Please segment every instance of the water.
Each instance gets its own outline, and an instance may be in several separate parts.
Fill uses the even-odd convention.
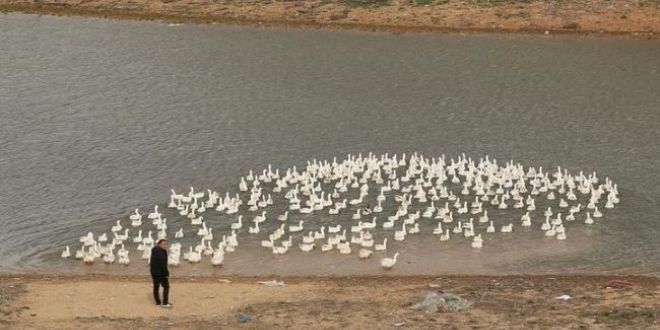
[[[618,182],[622,202],[596,226],[575,225],[565,242],[545,239],[539,231],[519,231],[487,241],[482,251],[472,251],[467,241],[440,244],[429,233],[390,247],[388,254],[401,251],[400,263],[390,274],[613,272],[649,274],[660,272],[660,242],[657,238],[660,151],[658,127],[660,120],[660,45],[654,41],[571,37],[415,35],[187,25],[176,27],[150,22],[119,22],[90,19],[3,15],[0,20],[0,270],[129,273],[145,272],[144,264],[133,251],[131,268],[98,264],[90,267],[58,258],[62,247],[69,243],[75,251],[78,237],[89,231],[103,231],[138,207],[145,212],[156,203],[167,203],[170,187],[183,192],[190,186],[235,192],[239,177],[250,169],[259,170],[271,163],[276,167],[302,166],[311,158],[326,159],[356,152],[399,153],[417,151],[431,157],[464,153],[477,158],[487,155],[505,161],[513,159],[528,166],[564,167],[571,171],[595,171]],[[377,257],[364,262],[350,255],[293,252],[277,258],[248,240],[236,253],[227,256],[225,267],[213,270],[207,262],[196,266],[184,265],[176,272],[191,274],[380,274]],[[209,223],[221,232],[234,218],[209,215]],[[171,233],[184,221],[169,214]],[[320,216],[311,216],[307,222],[320,224]]]

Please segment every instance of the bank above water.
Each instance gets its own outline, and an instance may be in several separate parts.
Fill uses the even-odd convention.
[[[388,329],[401,326],[407,329],[658,329],[658,279],[653,277],[624,277],[635,285],[631,288],[607,288],[611,277],[593,276],[523,276],[489,277],[479,276],[417,277],[290,277],[278,278],[284,286],[269,287],[258,283],[272,278],[233,277],[229,278],[173,278],[171,298],[176,306],[170,310],[154,308],[150,294],[150,279],[146,277],[54,276],[0,275],[0,308],[4,315],[0,319],[0,328],[15,329],[197,329],[207,328],[228,329]],[[422,300],[430,292],[449,292],[467,300],[471,306],[462,312],[427,313],[411,309],[411,305]],[[567,302],[554,297],[565,294],[571,297]]]
[[[297,1],[286,0],[274,1],[236,0],[85,0],[0,0],[0,11],[42,14],[85,16],[118,19],[159,20],[177,22],[212,23],[299,27],[323,27],[400,32],[418,31],[441,32],[496,32],[629,35],[655,38],[660,31],[660,6],[656,0],[641,0],[606,1],[602,0],[575,1],[533,0],[319,0]]]

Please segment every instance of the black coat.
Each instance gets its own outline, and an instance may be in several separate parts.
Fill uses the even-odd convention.
[[[156,246],[151,249],[150,267],[151,277],[165,277],[169,276],[168,265],[168,260],[167,251],[157,246]]]

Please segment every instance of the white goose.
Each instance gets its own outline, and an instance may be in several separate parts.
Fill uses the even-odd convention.
[[[483,239],[481,238],[481,234],[474,236],[472,243],[471,242],[471,247],[475,249],[481,249],[483,246]]]
[[[315,240],[321,240],[325,239],[326,235],[325,234],[325,228],[323,225],[318,232],[314,232],[314,236]]]
[[[253,227],[249,227],[249,230],[248,230],[250,234],[258,234],[260,232],[259,223],[260,222],[255,222],[255,226]]]
[[[406,225],[404,222],[402,229],[403,230],[396,230],[394,234],[394,239],[397,241],[404,241],[407,233],[406,229]]]
[[[71,255],[69,246],[67,245],[64,251],[62,251],[61,256],[61,258],[65,259],[70,257]]]
[[[289,232],[293,233],[298,232],[304,231],[302,230],[304,229],[303,227],[304,221],[302,220],[300,220],[298,225],[290,225],[289,228]]]
[[[389,269],[393,267],[396,264],[397,260],[398,255],[399,257],[399,252],[398,252],[392,257],[394,258],[382,258],[380,261],[381,266],[384,268]]]
[[[138,233],[138,235],[133,238],[133,243],[141,243],[143,240],[142,234],[142,230],[139,230]]]
[[[443,234],[444,231],[442,227],[442,222],[438,222],[438,226],[432,230],[434,235],[439,235]]]
[[[303,236],[302,239],[303,243],[307,244],[311,244],[315,242],[315,240],[314,233],[311,231],[310,230],[308,234]]]
[[[385,251],[387,248],[387,238],[384,238],[382,244],[375,244],[374,249],[377,251]]]
[[[281,222],[286,222],[288,219],[288,211],[286,211],[282,214],[278,215],[277,220]]]
[[[365,229],[371,229],[376,228],[376,217],[374,217],[372,221],[373,222],[359,222],[360,226]]]
[[[118,232],[122,230],[122,227],[119,219],[118,221],[117,219],[116,224],[117,225],[112,226],[111,229],[112,232]]]
[[[315,245],[314,243],[309,244],[305,243],[299,245],[301,251],[306,252],[310,252],[314,249]]]
[[[230,225],[230,229],[235,230],[241,229],[243,225],[242,222],[242,215],[239,215],[237,222]]]
[[[154,212],[148,214],[148,219],[155,219],[161,216],[160,212],[159,214],[158,211],[158,205],[155,205],[154,208]]]
[[[495,231],[496,231],[494,226],[493,221],[490,221],[490,223],[486,230],[486,233],[495,233]]]
[[[585,224],[591,225],[594,224],[594,220],[593,219],[591,216],[590,212],[587,212],[587,216],[585,220]]]
[[[358,253],[360,259],[366,259],[370,257],[373,253],[371,250],[366,249],[362,248],[364,249],[360,249]]]

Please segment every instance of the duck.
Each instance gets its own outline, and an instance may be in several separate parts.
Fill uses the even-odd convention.
[[[598,207],[595,207],[593,213],[593,217],[596,218],[600,218],[602,217],[602,213],[598,210]]]
[[[260,222],[255,222],[255,226],[253,227],[249,227],[248,231],[249,231],[250,234],[258,234],[260,232],[259,223]]]
[[[550,229],[551,229],[550,218],[550,216],[546,216],[545,222],[542,224],[541,229],[541,230],[546,231]]]
[[[142,219],[141,215],[136,219],[131,219],[131,226],[134,227],[138,227],[142,226]]]
[[[108,238],[106,233],[102,233],[104,234],[99,235],[97,239],[98,242],[100,243],[104,243],[108,241]],[[91,245],[90,243],[89,245]]]
[[[219,249],[219,250],[214,251],[213,255],[211,259],[211,264],[214,266],[220,266],[224,263],[224,259],[225,255],[224,250]]]
[[[303,243],[305,244],[299,244],[300,250],[304,252],[310,252],[314,249],[315,245],[314,243],[309,244]]]
[[[127,257],[129,253],[129,251],[125,248],[124,244],[121,244],[120,248],[117,252],[117,256],[120,257],[125,256]]]
[[[191,221],[191,225],[195,226],[202,225],[204,223],[203,218],[203,216],[201,216],[197,218],[192,218]]]
[[[289,232],[293,233],[298,232],[299,232],[303,231],[303,227],[304,221],[302,220],[300,220],[298,225],[290,225],[289,228]]]
[[[387,238],[384,238],[382,244],[375,244],[374,249],[377,251],[385,251],[387,248]]]
[[[364,249],[360,249],[358,253],[360,259],[367,259],[374,253],[370,250],[366,249],[362,248]]]
[[[62,259],[66,259],[70,257],[71,255],[69,246],[67,245],[64,250],[63,252],[62,250],[61,257]]]
[[[559,232],[558,234],[557,232],[556,239],[559,240],[566,240],[567,237],[565,232]]]
[[[293,237],[291,236],[289,236],[289,239],[285,241],[282,241],[282,246],[287,247],[285,248],[289,248],[293,246]]]
[[[474,236],[471,246],[474,249],[481,249],[483,246],[483,239],[481,238],[481,234]]]
[[[205,236],[204,234],[204,239],[208,241],[212,241],[213,239],[213,228],[211,227],[209,227],[207,232]]]
[[[263,210],[261,214],[254,217],[253,222],[258,223],[262,223],[266,221],[266,216],[267,212]]]
[[[352,251],[348,242],[344,243],[341,243],[337,245],[337,249],[338,249],[340,254],[351,254]]]
[[[326,244],[322,244],[321,247],[321,251],[323,252],[327,252],[333,250],[334,246],[334,245],[329,242]]]
[[[459,220],[456,227],[453,229],[453,233],[455,234],[459,234],[463,232],[462,224],[463,223]]]
[[[206,222],[202,222],[202,228],[199,228],[197,234],[199,236],[203,236],[207,235],[208,231],[208,229],[206,225]]]
[[[281,222],[286,222],[288,219],[288,211],[286,211],[282,214],[278,215],[277,220]]]
[[[544,212],[544,216],[548,217],[553,215],[553,213],[551,209],[551,207],[547,207],[549,208]]]
[[[314,232],[314,239],[317,240],[321,240],[325,239],[326,235],[325,234],[325,228],[323,225],[320,229],[320,231]]]
[[[490,223],[486,230],[486,233],[494,233],[496,232],[493,221],[490,221]]]
[[[393,258],[382,258],[380,261],[381,267],[385,268],[386,269],[390,269],[396,264],[398,256],[399,256],[399,252],[398,252],[394,254]]]
[[[328,226],[328,233],[339,233],[341,230],[341,225],[338,225],[334,226]]]
[[[552,226],[549,230],[545,231],[545,236],[555,236],[556,232],[555,227],[556,229],[556,225],[552,225]]]
[[[122,255],[118,257],[118,264],[124,266],[128,266],[130,264],[130,260],[128,256],[129,255]]]
[[[192,251],[188,258],[188,262],[191,263],[198,263],[200,262],[202,258],[201,253],[200,251]]]
[[[438,226],[432,230],[434,235],[439,235],[443,234],[444,231],[442,227],[442,223],[440,222],[438,222]]]
[[[590,212],[587,212],[587,216],[585,220],[585,224],[591,225],[594,224],[594,220],[591,217]]]
[[[155,219],[161,216],[160,212],[159,214],[158,211],[158,205],[155,205],[154,208],[154,212],[148,214],[148,219]]]
[[[309,231],[308,235],[304,235],[302,238],[303,243],[308,244],[314,243],[315,239],[314,237],[314,233],[311,231]]]
[[[262,240],[261,242],[261,246],[267,248],[272,248],[274,244],[274,240],[272,236],[267,240]]]
[[[376,228],[376,217],[374,217],[372,221],[373,222],[359,222],[360,226],[365,229],[371,229]]]
[[[73,257],[77,260],[79,260],[83,259],[85,252],[85,246],[83,245],[81,245],[81,248],[75,252],[75,256]]]
[[[406,229],[406,225],[404,222],[402,229],[403,230],[399,230],[395,231],[394,235],[394,239],[397,241],[401,241],[405,240],[405,237],[407,233]]]
[[[121,225],[120,220],[117,220],[115,225],[111,227],[111,232],[118,232],[122,230],[122,226]]]
[[[513,225],[511,222],[510,224],[502,226],[501,231],[503,233],[509,233],[513,231]]]
[[[93,264],[95,261],[96,257],[94,253],[91,249],[92,248],[88,248],[88,250],[83,252],[83,262],[86,264]]]
[[[241,229],[243,225],[242,222],[242,215],[239,215],[237,222],[233,223],[230,225],[230,229],[235,230]]]
[[[138,235],[133,238],[133,243],[141,243],[143,240],[142,234],[142,230],[139,230],[138,233]]]

